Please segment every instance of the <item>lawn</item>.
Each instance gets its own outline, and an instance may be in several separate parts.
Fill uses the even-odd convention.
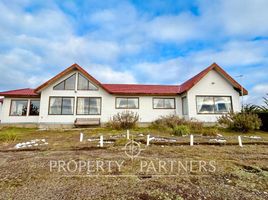
[[[124,146],[128,142],[125,137],[125,131],[110,130],[105,128],[75,130],[44,130],[17,128],[1,128],[0,133],[0,199],[136,199],[268,199],[268,152],[267,148],[268,134],[263,132],[254,132],[245,134],[221,130],[221,134],[227,139],[227,144],[210,144],[206,141],[213,137],[203,137],[195,135],[195,146],[189,146],[189,137],[178,137],[159,131],[146,128],[138,128],[130,132],[134,139],[141,143],[141,152],[134,160],[126,156]],[[66,166],[60,170],[57,165],[58,161],[70,162],[91,161],[91,171],[84,167],[79,171],[68,170]],[[20,149],[13,148],[17,143],[26,142],[35,139],[46,139],[49,145]],[[152,137],[175,138],[177,142],[164,142],[152,140],[150,146],[145,146],[147,133]],[[254,136],[261,136],[260,140],[251,139],[243,137],[243,147],[238,147],[237,135]],[[105,143],[103,148],[97,147],[99,141],[87,141],[98,137],[103,134],[105,140],[114,143]],[[187,169],[178,171],[177,165],[171,169],[170,162],[181,163]],[[200,171],[200,162],[213,163],[214,168],[204,168]],[[98,170],[96,163],[103,163],[104,170]],[[84,133],[84,142],[79,142],[80,132]],[[124,163],[120,169],[114,162]],[[193,170],[189,170],[189,164],[193,160]],[[108,171],[108,163],[112,163]],[[163,168],[163,163],[167,164]]]

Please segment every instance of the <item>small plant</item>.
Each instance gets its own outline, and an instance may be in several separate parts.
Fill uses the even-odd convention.
[[[163,116],[153,122],[152,121],[151,128],[156,129],[162,130],[173,133],[177,126],[181,126],[181,125],[185,126],[192,131],[196,133],[197,133],[201,132],[203,127],[203,123],[197,121],[191,120],[187,120],[175,115],[166,115],[168,116]]]
[[[119,130],[120,129],[130,129],[135,127],[136,126],[139,119],[139,115],[138,114],[131,111],[124,111],[120,113],[118,113],[112,117],[112,118],[106,125],[107,127]]]
[[[179,136],[187,135],[190,134],[190,128],[188,126],[184,125],[180,125],[176,126],[173,130],[173,134]]]
[[[253,130],[257,130],[259,129],[261,125],[261,121],[258,116],[257,114],[251,113],[243,113],[245,112],[239,113],[230,112],[222,116],[218,119],[218,123],[225,126],[230,129],[237,131],[247,132]]]
[[[18,136],[17,132],[15,130],[11,129],[12,130],[5,130],[0,132],[0,141],[7,142],[12,142],[17,140]]]
[[[217,136],[219,133],[219,131],[217,127],[212,127],[210,128],[206,128],[202,129],[202,135],[207,136]]]

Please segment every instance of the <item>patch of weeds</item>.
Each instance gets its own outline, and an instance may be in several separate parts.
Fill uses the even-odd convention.
[[[124,138],[119,138],[121,139],[117,139],[114,144],[116,146],[124,146],[130,141],[128,139]]]

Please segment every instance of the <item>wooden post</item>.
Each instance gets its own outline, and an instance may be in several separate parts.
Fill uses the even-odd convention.
[[[190,136],[190,146],[193,146],[194,144],[194,138],[192,134]]]
[[[241,136],[238,136],[238,140],[240,148],[241,147],[243,147],[242,142]]]
[[[103,147],[103,136],[101,134],[100,139],[100,147]]]
[[[80,142],[83,142],[83,133],[80,133]]]
[[[149,146],[150,139],[150,135],[147,135],[147,144],[145,145]]]
[[[129,134],[129,130],[127,130],[127,139],[129,140],[130,139]]]

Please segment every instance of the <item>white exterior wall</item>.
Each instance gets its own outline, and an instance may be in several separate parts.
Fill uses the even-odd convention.
[[[5,97],[3,102],[2,111],[2,116],[1,123],[6,124],[13,123],[11,124],[18,123],[38,123],[39,117],[40,116],[10,116],[10,110],[11,100],[28,100],[30,99],[28,98],[9,98]],[[28,113],[29,111],[29,101],[28,102]],[[33,99],[35,98],[30,98]]]
[[[236,113],[236,111],[240,111],[240,98],[239,94],[227,80],[214,70],[212,70],[187,92],[188,106],[188,115],[187,117],[196,119],[200,121],[207,122],[216,122],[218,117],[222,115],[218,114],[197,114],[196,101],[196,95],[218,96],[231,96],[233,109]],[[214,82],[214,84],[211,83]]]
[[[112,95],[105,91],[104,89],[100,88],[96,91],[85,91],[57,90],[53,90],[53,87],[65,79],[69,77],[75,72],[70,74],[63,77],[53,84],[43,90],[41,94],[40,112],[39,119],[39,123],[44,124],[73,124],[76,118],[101,118],[101,124],[109,121],[114,114],[124,111],[124,109],[115,109],[115,101],[116,97],[127,97],[129,96],[116,95]],[[134,97],[139,97],[139,109],[127,109],[138,113],[140,118],[140,122],[150,122],[156,119],[161,115],[176,114],[181,115],[181,98],[178,96],[168,96],[168,98],[175,98],[176,102],[176,109],[153,109],[153,96],[131,96]],[[49,105],[49,97],[52,96],[75,97],[74,110],[74,115],[48,115]],[[102,97],[101,110],[101,115],[76,115],[76,104],[77,98],[76,97]]]

